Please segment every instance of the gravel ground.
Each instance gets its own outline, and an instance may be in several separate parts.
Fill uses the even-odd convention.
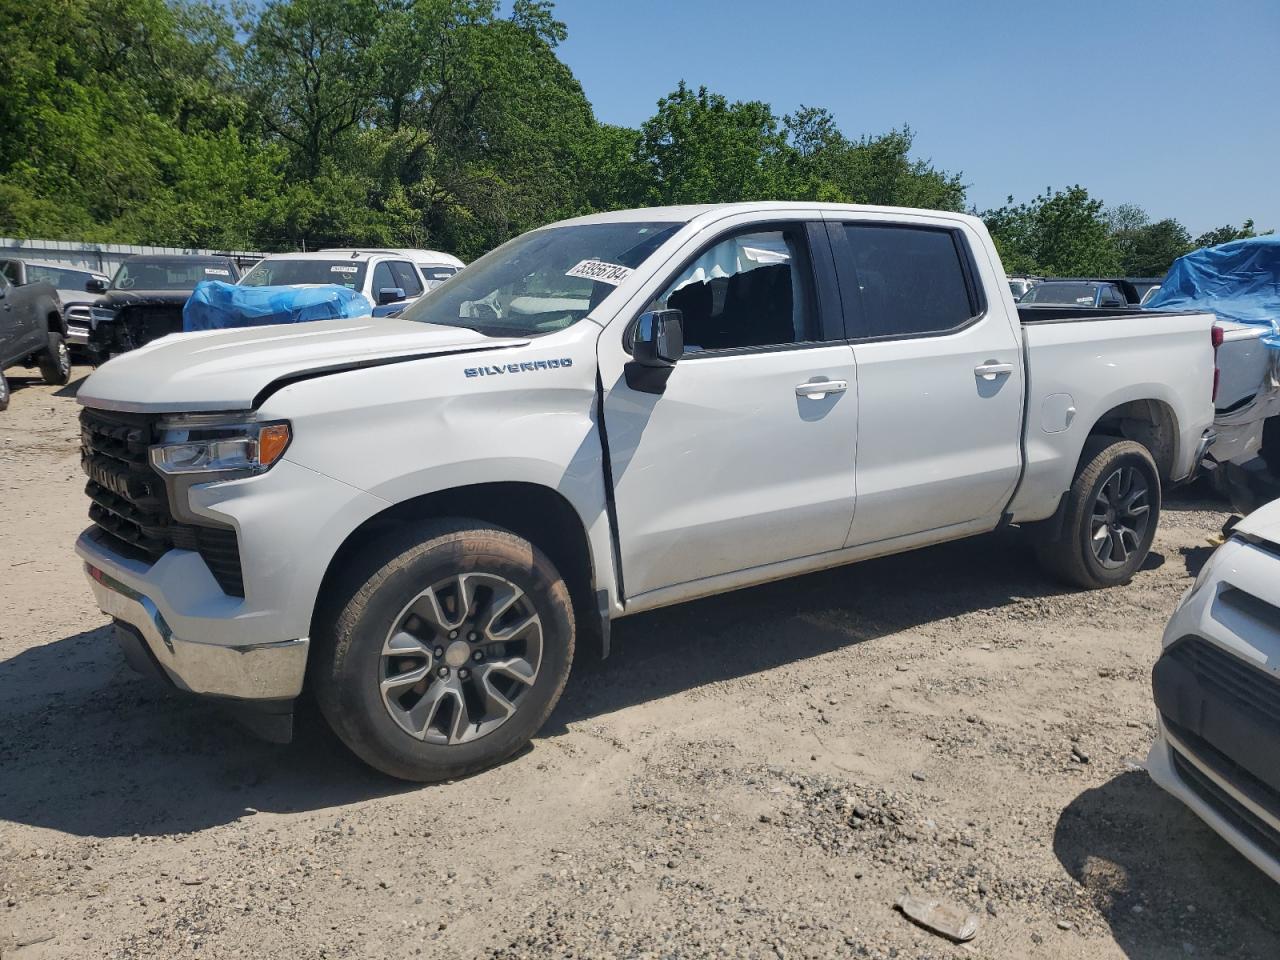
[[[1015,531],[716,597],[619,622],[611,660],[582,656],[560,707],[532,747],[501,767],[458,783],[410,788],[364,770],[312,719],[289,748],[254,742],[209,705],[172,696],[129,672],[92,602],[70,545],[85,522],[73,393],[15,377],[12,407],[0,420],[0,913],[0,956],[31,960],[56,957],[477,957],[500,958],[677,957],[1276,957],[1280,940],[1280,892],[1150,781],[1141,765],[1153,733],[1148,677],[1164,622],[1224,519],[1220,505],[1190,492],[1171,498],[1149,564],[1129,586],[1101,593],[1067,593],[1043,580]],[[915,927],[892,907],[905,891],[962,904],[982,917],[977,938],[962,948]]]

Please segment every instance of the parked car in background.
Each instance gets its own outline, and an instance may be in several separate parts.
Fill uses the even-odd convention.
[[[1218,315],[1215,331],[1216,392],[1216,439],[1208,454],[1214,486],[1230,498],[1235,509],[1244,514],[1280,496],[1280,236],[1267,235],[1196,250],[1178,259],[1144,308],[1152,312],[1192,309],[1210,311]]]
[[[1040,282],[1039,278],[1020,276],[1011,276],[1007,278],[1010,291],[1015,301],[1020,301],[1027,292],[1035,285]]]
[[[396,315],[425,292],[428,286],[413,260],[397,253],[344,249],[301,253],[272,254],[255,264],[239,282],[244,286],[300,286],[320,284],[338,284],[361,294],[370,302],[372,315],[380,317]]]
[[[49,282],[57,291],[67,329],[66,340],[73,348],[87,346],[91,325],[91,307],[98,299],[97,291],[108,284],[108,278],[99,272],[58,262],[10,258],[0,260],[0,270],[15,287],[34,282]]]
[[[91,309],[92,325],[87,348],[95,362],[105,361],[111,354],[133,350],[154,340],[183,330],[182,309],[197,284],[208,279],[235,283],[241,274],[233,258],[218,256],[141,254],[128,257],[117,270],[109,284],[96,283],[91,285],[104,294]]]
[[[360,248],[372,253],[383,253],[394,254],[411,260],[419,269],[429,290],[458,273],[465,265],[461,260],[452,255],[438,251],[406,248]],[[323,252],[341,252],[341,248],[326,248]]]
[[[1163,651],[1152,673],[1153,694],[1158,714],[1157,735],[1146,764],[1153,780],[1180,800],[1242,854],[1275,881],[1280,882],[1280,500],[1262,507],[1235,526],[1228,540],[1209,558],[1180,602],[1163,636]]]
[[[1049,279],[1037,284],[1027,291],[1019,301],[1020,306],[1067,306],[1093,308],[1122,308],[1130,305],[1118,283],[1109,281]]]
[[[52,284],[44,281],[30,281],[21,285],[13,285],[5,271],[0,271],[0,409],[7,408],[9,400],[9,387],[3,371],[13,366],[38,367],[45,382],[58,385],[67,383],[70,377],[71,361],[66,339],[66,327],[56,289]]]
[[[762,582],[1021,524],[1054,577],[1083,588],[1123,584],[1142,566],[1157,530],[1163,485],[1190,477],[1199,463],[1213,417],[1211,315],[1014,308],[995,246],[980,219],[955,213],[810,203],[764,202],[616,211],[554,224],[506,242],[391,320],[323,320],[298,330],[269,326],[174,339],[100,368],[79,391],[92,526],[76,542],[97,601],[133,662],[192,692],[231,698],[277,738],[290,737],[292,703],[308,681],[327,720],[356,755],[393,776],[438,781],[475,771],[516,752],[547,719],[565,685],[576,644],[590,636],[607,652],[610,623],[623,616]]]

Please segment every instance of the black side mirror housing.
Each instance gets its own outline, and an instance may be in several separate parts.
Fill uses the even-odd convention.
[[[378,305],[384,305],[402,301],[407,298],[404,289],[397,287],[391,288],[381,288],[378,292]]]
[[[667,309],[648,312],[639,316],[632,339],[632,354],[634,359],[626,364],[624,370],[628,386],[641,392],[662,393],[673,368],[684,352],[683,320],[681,310]]]
[[[98,278],[91,278],[86,283],[85,288],[87,292],[96,293],[105,293],[108,289],[109,285],[108,281]]]

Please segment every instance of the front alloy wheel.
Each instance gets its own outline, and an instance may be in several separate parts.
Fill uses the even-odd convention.
[[[574,650],[574,614],[567,585],[550,560],[532,542],[476,519],[443,518],[409,524],[373,543],[346,563],[316,615],[309,681],[324,716],[340,739],[366,763],[394,776],[416,781],[438,781],[464,776],[499,762],[521,749],[549,717],[567,681]]]
[[[499,575],[473,572],[444,579],[416,596],[405,608],[383,641],[379,684],[383,702],[392,719],[410,735],[433,744],[458,744],[484,737],[502,725],[514,714],[538,676],[542,651],[542,621],[535,607],[520,587]]]

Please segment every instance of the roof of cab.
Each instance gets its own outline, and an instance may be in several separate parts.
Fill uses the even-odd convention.
[[[749,201],[717,204],[678,205],[618,210],[592,214],[560,221],[549,226],[581,225],[594,223],[647,222],[687,224],[699,220],[713,221],[738,213],[764,213],[780,211],[794,211],[798,215],[820,213],[837,213],[847,215],[872,214],[942,217],[974,223],[981,223],[976,217],[956,212],[904,207],[797,201]]]

